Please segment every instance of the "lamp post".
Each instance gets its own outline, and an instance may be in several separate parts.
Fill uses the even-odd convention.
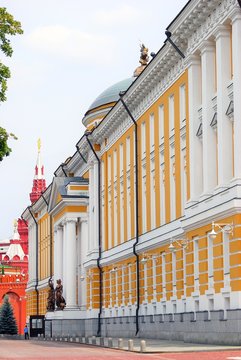
[[[215,228],[218,228],[223,233],[229,234],[233,234],[233,224],[231,223],[215,223],[213,220],[212,225],[212,229],[210,233],[209,232],[209,237],[213,240],[215,239],[218,233],[215,230]]]
[[[189,240],[185,238],[181,239],[175,239],[171,238],[170,241],[170,246],[169,244],[168,249],[171,253],[176,251],[179,249],[177,248],[187,249],[189,244]]]

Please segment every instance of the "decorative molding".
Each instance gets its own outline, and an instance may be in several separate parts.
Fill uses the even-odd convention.
[[[189,15],[190,22],[189,26],[192,27],[192,31],[190,31],[190,36],[188,40],[188,45],[187,54],[193,54],[199,49],[200,45],[205,39],[209,39],[211,36],[215,34],[216,26],[221,24],[222,25],[225,21],[233,16],[232,13],[234,10],[234,6],[236,9],[234,13],[235,15],[238,9],[240,14],[240,8],[239,8],[236,0],[224,0],[220,2],[219,0],[213,0],[207,3],[205,2],[200,3],[198,9],[195,9],[192,14]],[[195,12],[200,17],[204,16],[202,19],[201,23],[196,26],[195,16]],[[212,3],[213,9],[209,13],[205,15],[205,7],[208,8],[208,3]]]
[[[78,222],[78,218],[66,218],[65,221],[65,223],[71,223],[72,222],[77,223]]]

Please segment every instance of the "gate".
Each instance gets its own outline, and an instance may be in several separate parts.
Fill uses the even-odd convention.
[[[42,333],[44,337],[45,335],[45,316],[43,315],[31,315],[30,318],[30,337],[38,337],[38,335],[42,335]]]

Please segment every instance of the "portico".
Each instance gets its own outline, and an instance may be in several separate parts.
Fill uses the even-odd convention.
[[[49,210],[53,218],[54,238],[54,262],[53,267],[54,281],[55,287],[57,279],[61,279],[63,287],[63,296],[66,302],[66,306],[63,311],[55,310],[55,312],[46,314],[48,319],[59,318],[81,318],[80,309],[84,307],[85,296],[81,297],[83,300],[78,299],[78,294],[84,292],[82,288],[84,285],[80,278],[81,274],[78,269],[83,269],[83,260],[86,255],[87,248],[86,243],[88,228],[88,219],[87,215],[88,199],[88,180],[80,178],[56,178],[53,184],[51,196],[50,197]]]

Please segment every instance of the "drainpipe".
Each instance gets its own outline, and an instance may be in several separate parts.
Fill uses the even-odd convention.
[[[136,318],[136,335],[138,334],[139,330],[139,319],[140,297],[140,281],[139,260],[139,256],[136,250],[139,240],[139,213],[138,204],[139,196],[138,175],[138,130],[137,123],[131,113],[129,109],[123,99],[124,92],[123,94],[122,92],[118,95],[120,95],[120,100],[124,107],[134,124],[135,128],[135,164],[136,168],[135,175],[135,186],[136,198],[135,196],[136,218],[136,239],[133,245],[133,252],[136,258],[136,281],[137,297]]]
[[[87,163],[87,161],[82,154],[79,149],[78,145],[76,145],[76,147],[77,151],[84,162]]]
[[[103,287],[102,280],[103,282],[102,276],[102,272],[100,263],[101,259],[101,219],[100,210],[101,210],[100,201],[100,160],[90,141],[88,137],[88,134],[85,134],[86,139],[98,163],[98,237],[99,239],[98,243],[99,251],[97,261],[97,266],[99,270],[99,306],[98,321],[98,325],[97,336],[101,336],[101,324],[102,304],[102,291]]]
[[[37,297],[37,315],[39,315],[39,299],[38,282],[38,224],[29,206],[28,208],[29,212],[35,223],[36,227],[36,282],[35,289]]]
[[[165,40],[169,41],[169,42],[179,54],[184,60],[185,56],[182,52],[177,46],[171,39],[172,33],[170,31],[166,30],[165,33],[165,34],[167,37],[167,39]]]
[[[65,176],[66,177],[68,177],[66,171],[65,173],[64,166],[66,164],[62,164],[60,165]]]
[[[52,253],[53,238],[52,233],[52,215],[48,215],[50,216],[50,278],[52,278],[53,274],[52,257],[53,254]],[[42,197],[48,209],[48,203],[43,194],[42,193]]]
[[[21,214],[21,218],[22,220],[25,224],[28,230],[28,224],[26,220],[24,219],[22,215]]]

